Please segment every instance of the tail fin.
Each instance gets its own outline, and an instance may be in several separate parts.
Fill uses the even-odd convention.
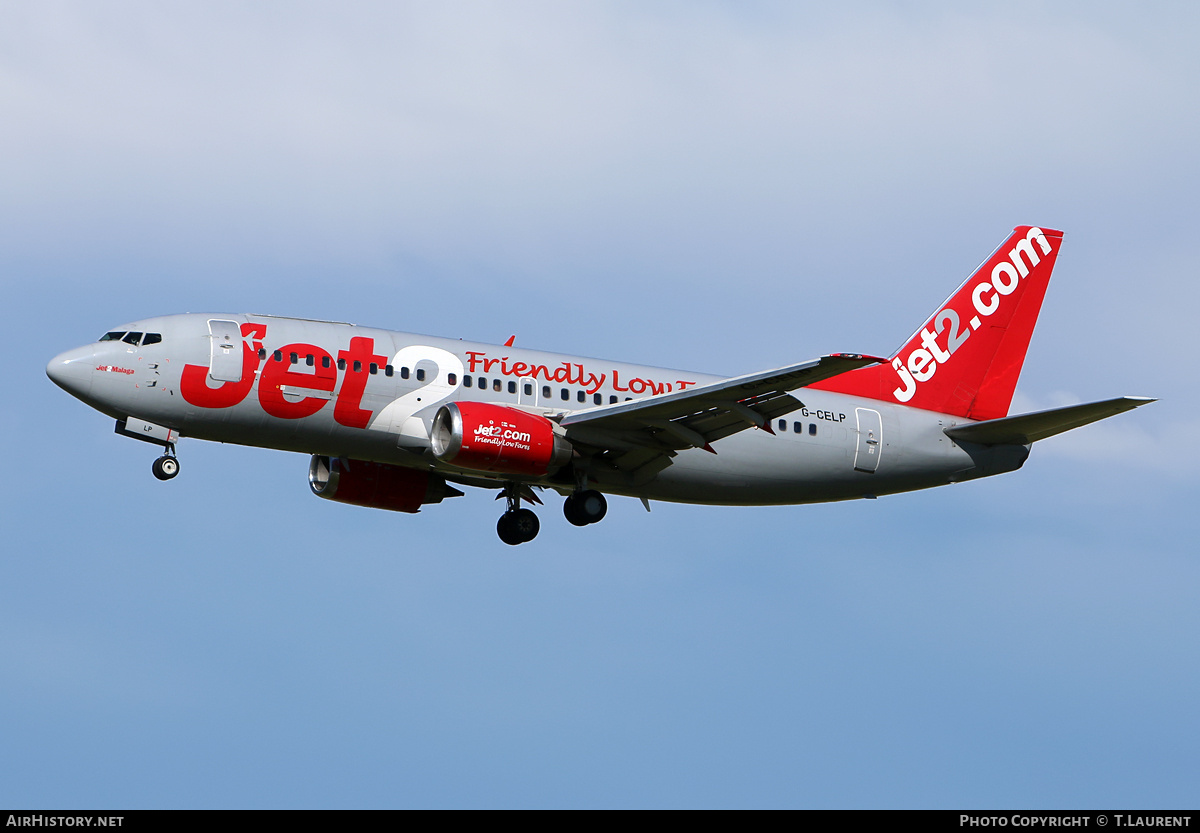
[[[1021,225],[958,289],[886,364],[861,368],[811,386],[815,388],[876,399],[978,420],[994,419],[1006,416],[1062,239],[1062,232]]]

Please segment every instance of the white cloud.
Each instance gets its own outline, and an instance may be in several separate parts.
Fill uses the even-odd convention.
[[[1181,53],[1130,40],[1082,15],[987,11],[908,15],[871,5],[834,16],[768,5],[751,14],[724,5],[482,4],[356,5],[106,5],[11,6],[3,42],[4,151],[10,218],[42,235],[52,216],[78,234],[115,235],[128,245],[147,226],[164,247],[296,247],[336,257],[408,246],[439,260],[467,256],[529,260],[622,248],[652,254],[685,245],[701,259],[749,260],[761,269],[771,260],[746,244],[778,246],[792,229],[816,225],[815,235],[844,234],[848,220],[927,211],[933,217],[990,200],[1016,209],[1042,186],[1089,182],[1102,173],[1119,188],[1162,169],[1164,153],[1191,147],[1197,117],[1176,103],[1192,95]]]

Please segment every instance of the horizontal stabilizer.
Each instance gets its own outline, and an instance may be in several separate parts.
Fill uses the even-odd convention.
[[[1128,411],[1157,400],[1145,397],[1123,397],[1114,399],[1059,408],[1022,415],[944,428],[944,433],[954,440],[989,445],[1007,444],[1026,445],[1084,425]]]

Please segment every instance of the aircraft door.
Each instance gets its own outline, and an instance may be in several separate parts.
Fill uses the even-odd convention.
[[[880,412],[866,408],[856,408],[856,414],[858,437],[854,465],[855,470],[873,474],[877,469],[879,463],[882,447],[882,429]]]
[[[210,333],[210,369],[209,376],[215,381],[241,381],[243,373],[243,355],[241,329],[237,322],[226,320],[212,319],[208,321]]]
[[[518,404],[537,407],[538,403],[538,387],[535,379],[531,377],[521,377],[518,381]]]

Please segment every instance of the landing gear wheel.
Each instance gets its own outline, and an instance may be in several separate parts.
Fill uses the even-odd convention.
[[[575,493],[568,496],[564,502],[563,507],[564,515],[571,524],[579,527],[586,526],[589,522],[583,515],[581,511]]]
[[[501,540],[508,545],[515,545],[533,540],[537,535],[540,529],[540,523],[535,513],[528,509],[522,508],[503,514],[497,524],[497,532]]]
[[[156,459],[152,466],[152,471],[155,477],[161,481],[166,481],[174,478],[179,472],[179,463],[176,457],[165,455]]]
[[[506,513],[497,521],[497,534],[504,543],[510,545],[516,545],[522,542],[517,532],[513,527],[511,513]]]
[[[532,510],[521,508],[511,513],[511,526],[519,534],[521,543],[533,540],[540,530],[540,522],[537,516]]]
[[[578,526],[583,526],[598,522],[603,519],[607,511],[607,502],[603,494],[594,490],[584,490],[570,494],[564,503],[564,515],[571,524]]]

